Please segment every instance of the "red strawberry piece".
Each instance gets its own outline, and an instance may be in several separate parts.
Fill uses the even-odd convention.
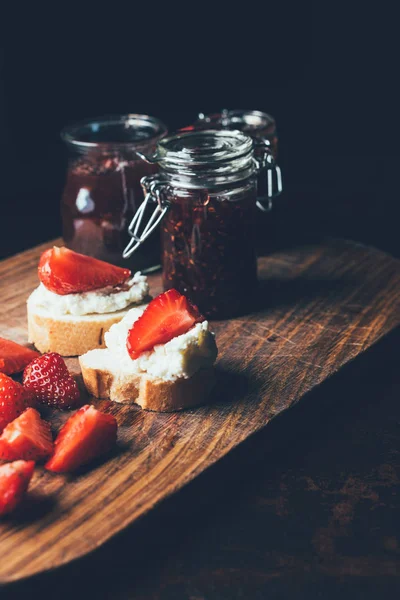
[[[51,471],[61,473],[73,471],[82,465],[87,464],[95,458],[108,452],[116,444],[117,434],[117,422],[113,416],[101,412],[91,405],[85,405],[69,418],[60,431],[55,441],[55,447],[54,454],[44,467]]]
[[[51,430],[49,423],[41,419],[40,414],[33,408],[29,408],[13,421],[7,425],[0,437],[0,459],[13,461],[18,459],[38,461],[49,457],[53,451],[53,444]]]
[[[29,461],[19,460],[14,462],[6,464],[0,466],[0,516],[12,512],[22,500],[28,488],[34,469],[35,465],[34,461]]]
[[[15,419],[32,403],[33,397],[31,392],[27,390],[20,384],[1,372],[0,375],[0,434],[6,425]]]
[[[39,353],[23,346],[13,341],[0,337],[0,372],[4,373],[8,375],[20,372],[34,359],[39,356]]]
[[[135,321],[128,334],[127,345],[128,352],[132,359],[136,359],[142,352],[150,350],[156,345],[166,343],[172,339],[189,331],[195,324],[204,320],[204,318],[199,312],[196,306],[192,305],[186,297],[174,289],[170,289],[157,297],[149,303],[142,315]]]
[[[77,253],[64,247],[53,247],[43,253],[40,259],[38,269],[39,279],[47,289],[59,295],[63,295],[90,291],[123,283],[131,276],[131,270],[118,267],[92,257]]]
[[[75,380],[70,374],[63,358],[58,354],[53,352],[42,355],[33,361],[25,368],[23,376],[23,385],[34,394],[34,396],[39,402],[62,409],[75,408],[80,405],[80,394]]]

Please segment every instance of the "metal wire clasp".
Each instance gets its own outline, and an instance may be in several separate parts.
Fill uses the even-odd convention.
[[[123,258],[129,258],[136,250],[150,235],[159,224],[166,213],[170,206],[163,195],[162,190],[164,186],[164,182],[157,176],[149,176],[141,178],[141,184],[146,196],[136,212],[128,228],[128,232],[131,237],[131,239],[123,252]],[[155,202],[156,206],[143,229],[141,233],[139,232],[147,206],[151,202]]]
[[[276,163],[272,155],[270,148],[270,142],[266,139],[260,139],[258,140],[254,140],[255,148],[255,160],[259,174],[266,170],[267,182],[267,197],[258,197],[256,203],[257,207],[264,212],[269,212],[272,208],[272,198],[279,196],[283,190],[281,169]]]

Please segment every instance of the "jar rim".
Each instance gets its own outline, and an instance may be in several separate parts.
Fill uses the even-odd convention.
[[[274,117],[266,112],[257,110],[237,109],[228,110],[224,108],[221,112],[208,114],[200,113],[198,119],[201,122],[211,123],[216,122],[221,122],[221,124],[228,126],[235,126],[235,124],[243,124],[247,127],[249,131],[262,128],[268,127],[276,124]]]
[[[105,150],[116,149],[125,150],[131,148],[139,148],[147,144],[151,141],[157,141],[164,137],[168,131],[167,126],[158,118],[143,114],[131,113],[116,115],[117,114],[106,115],[84,119],[68,125],[62,129],[61,134],[62,140],[71,146],[82,149],[94,149]],[[111,140],[113,139],[101,139],[99,132],[107,127],[116,131],[120,128],[120,132],[121,139]],[[97,133],[99,139],[90,140],[90,136],[95,137]],[[132,138],[129,140],[129,133],[132,133]]]
[[[228,162],[245,157],[251,158],[253,154],[253,140],[246,134],[238,130],[203,130],[201,131],[179,132],[159,141],[157,145],[156,159],[162,168],[173,169],[179,169],[183,167],[204,167]]]

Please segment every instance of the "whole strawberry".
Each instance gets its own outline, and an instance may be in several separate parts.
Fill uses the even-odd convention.
[[[52,352],[43,355],[34,360],[25,368],[23,378],[23,384],[27,390],[31,390],[37,400],[48,405],[62,409],[74,408],[80,405],[80,394],[76,383],[74,379],[70,374],[62,357],[57,353]]]
[[[18,417],[32,402],[32,393],[10,377],[0,372],[0,434],[6,426],[6,425]]]

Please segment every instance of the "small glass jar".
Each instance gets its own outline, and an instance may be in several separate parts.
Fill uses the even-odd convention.
[[[258,206],[264,214],[260,214],[257,219],[255,232],[257,252],[261,254],[268,254],[274,247],[274,240],[277,228],[276,224],[277,218],[276,211],[271,213],[274,199],[282,193],[282,175],[279,166],[275,165],[274,169],[269,169],[270,165],[264,160],[266,147],[270,151],[276,162],[278,151],[278,137],[275,119],[270,115],[264,112],[255,110],[224,110],[218,113],[206,114],[200,113],[196,121],[190,126],[182,129],[181,131],[192,131],[209,129],[222,130],[239,130],[253,138],[254,144],[254,153],[260,164],[260,168],[257,183],[257,202]]]
[[[160,221],[161,223],[163,279],[164,289],[176,288],[191,299],[206,316],[223,318],[233,316],[249,308],[257,285],[257,263],[254,242],[254,228],[257,197],[257,176],[261,165],[254,155],[253,140],[239,131],[205,131],[184,132],[164,139],[158,143],[156,153],[150,160],[157,162],[160,168],[159,174],[143,178],[142,184],[147,193],[146,199],[131,223],[130,231],[133,238],[123,254],[128,258],[144,241]],[[157,203],[153,215],[141,231],[146,202]],[[269,163],[273,160],[268,150]]]
[[[68,247],[78,252],[104,260],[114,264],[127,266],[122,257],[123,250],[129,240],[127,228],[137,209],[143,201],[144,197],[140,181],[143,176],[153,174],[158,170],[157,165],[147,163],[139,158],[136,151],[150,153],[154,152],[157,142],[167,134],[167,127],[156,118],[145,115],[131,114],[130,115],[112,116],[87,120],[65,128],[62,133],[62,139],[66,142],[70,152],[66,181],[61,203],[61,209],[64,241]],[[160,266],[160,243],[159,236],[155,234],[148,242],[131,260],[128,266],[133,270],[150,270]]]
[[[262,111],[250,110],[229,110],[225,109],[218,113],[206,114],[200,113],[193,125],[183,129],[185,130],[202,129],[229,129],[242,131],[254,139],[257,153],[257,142],[261,142],[261,149],[263,144],[267,143],[275,160],[277,159],[278,149],[278,139],[275,119],[270,115]]]

